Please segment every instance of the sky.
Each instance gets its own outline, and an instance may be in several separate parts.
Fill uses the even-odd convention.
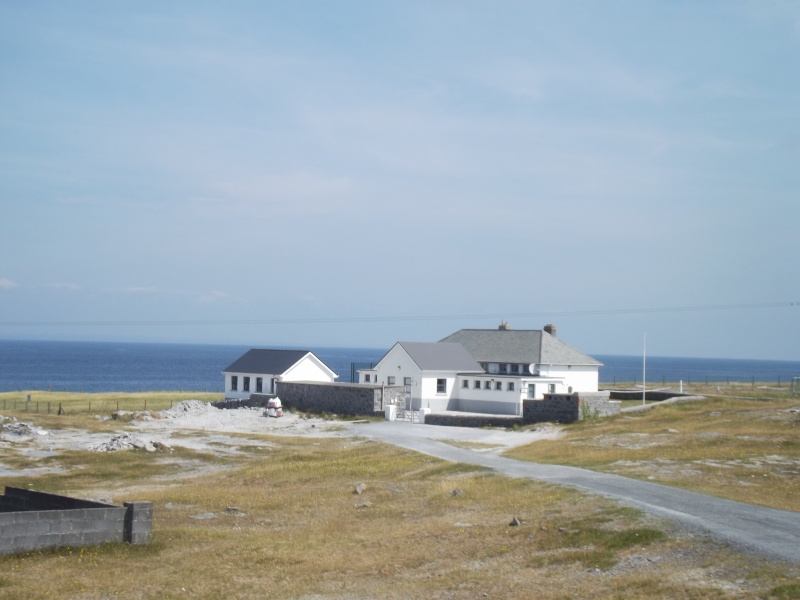
[[[0,2],[0,339],[97,340],[387,348],[400,341],[436,341],[461,328],[539,328],[553,322],[561,339],[585,353],[800,360],[800,4],[792,0],[624,1],[242,1],[6,1]]]

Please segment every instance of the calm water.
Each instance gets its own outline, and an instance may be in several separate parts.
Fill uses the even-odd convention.
[[[82,342],[12,341],[0,340],[0,391],[39,390],[95,392],[112,391],[128,392],[170,390],[222,392],[223,388],[222,370],[248,350],[251,346]],[[655,385],[662,381],[709,382],[742,381],[789,382],[792,377],[800,377],[800,361],[774,361],[647,357],[647,381]],[[328,348],[308,348],[339,375],[338,381],[350,381],[352,362],[362,365],[377,362],[388,349]],[[601,383],[642,381],[642,357],[595,355],[604,365],[600,371]]]

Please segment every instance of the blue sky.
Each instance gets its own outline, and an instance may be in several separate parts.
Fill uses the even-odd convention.
[[[593,354],[638,354],[646,331],[648,354],[800,360],[800,4],[792,1],[340,2],[8,2],[0,3],[0,334],[1,338],[240,343],[258,345],[387,347],[398,340],[435,341],[462,327],[495,327],[504,319],[515,328],[538,328],[553,321],[562,340]]]

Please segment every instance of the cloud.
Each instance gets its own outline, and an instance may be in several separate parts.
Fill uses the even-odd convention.
[[[18,283],[12,280],[5,278],[0,278],[0,289],[12,289],[20,286]]]

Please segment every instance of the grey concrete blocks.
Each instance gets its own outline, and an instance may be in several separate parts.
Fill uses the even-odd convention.
[[[149,542],[152,528],[153,509],[151,502],[129,502],[123,507],[18,488],[6,487],[6,494],[0,497],[0,555],[51,547],[94,545],[107,542],[126,542],[137,544]]]

